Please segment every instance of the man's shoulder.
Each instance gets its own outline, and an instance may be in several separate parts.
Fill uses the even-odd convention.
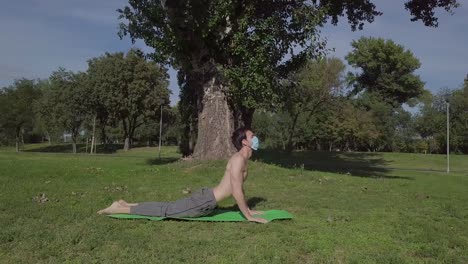
[[[244,162],[244,158],[237,152],[233,154],[229,160],[229,163],[237,163],[242,162],[242,163]]]

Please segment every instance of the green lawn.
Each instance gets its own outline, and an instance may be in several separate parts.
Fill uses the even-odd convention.
[[[157,148],[138,148],[129,152],[113,151],[106,155],[98,155],[34,152],[34,150],[51,151],[45,145],[25,146],[25,152],[15,153],[8,148],[0,152],[0,263],[156,263],[188,262],[193,263],[453,263],[468,263],[468,156],[451,156],[453,174],[445,174],[445,157],[440,155],[385,153],[340,153],[297,152],[290,155],[272,151],[260,151],[249,165],[249,177],[245,187],[250,205],[258,209],[286,209],[296,216],[292,221],[275,221],[264,225],[252,223],[214,223],[174,221],[116,220],[94,213],[117,199],[122,198],[129,201],[172,200],[184,197],[182,190],[188,187],[195,190],[203,186],[214,186],[223,174],[225,161],[203,162],[181,162],[175,148],[163,147],[161,160],[157,159]],[[43,194],[49,199],[42,204],[34,198]],[[231,207],[235,202],[231,199],[222,203],[220,207]]]

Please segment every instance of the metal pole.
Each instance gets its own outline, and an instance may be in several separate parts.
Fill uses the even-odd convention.
[[[93,129],[92,136],[91,149],[90,154],[93,154],[93,149],[95,154],[96,151],[95,150],[96,147],[95,144],[95,132],[96,118],[96,114],[93,119]]]
[[[159,147],[158,154],[160,160],[161,158],[161,143],[162,127],[162,103],[161,106],[160,121],[160,127],[159,142]]]
[[[447,117],[447,173],[451,172],[450,171],[450,161],[449,157],[450,153],[449,142],[449,104],[448,100],[446,105],[447,107],[446,111]]]

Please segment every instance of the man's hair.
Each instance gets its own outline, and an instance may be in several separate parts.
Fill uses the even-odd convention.
[[[246,127],[240,127],[233,132],[232,137],[232,142],[237,150],[238,151],[243,147],[242,142],[242,140],[246,139],[246,132],[251,130],[250,128]]]

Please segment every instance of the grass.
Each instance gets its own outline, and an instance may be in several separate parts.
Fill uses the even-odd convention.
[[[172,221],[118,220],[96,215],[96,211],[121,198],[131,201],[172,200],[184,197],[182,190],[189,186],[193,191],[203,186],[214,186],[223,174],[226,161],[196,162],[180,162],[175,148],[163,147],[162,162],[157,159],[157,148],[138,148],[126,153],[117,151],[113,154],[92,156],[84,154],[43,153],[33,152],[45,146],[26,146],[29,152],[15,153],[10,150],[0,151],[0,256],[1,263],[176,263],[180,262],[201,263],[468,263],[468,156],[451,156],[453,173],[444,174],[445,156],[395,153],[333,153],[297,152],[290,155],[272,151],[259,151],[249,166],[249,177],[245,187],[250,205],[258,209],[285,209],[296,215],[292,221],[277,221],[264,225],[249,223],[215,223]],[[32,199],[44,193],[49,201],[42,203]],[[234,199],[221,202],[221,208],[234,205]]]

